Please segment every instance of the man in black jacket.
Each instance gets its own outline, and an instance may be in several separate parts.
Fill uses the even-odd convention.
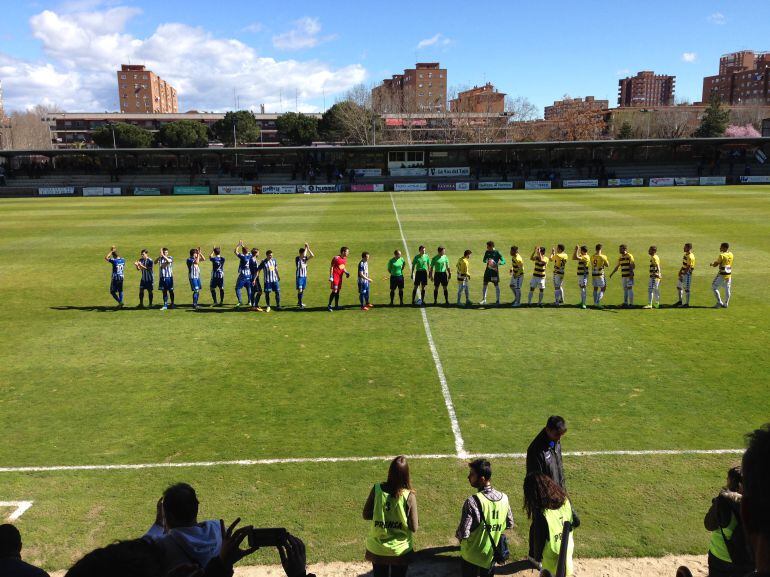
[[[565,490],[566,488],[563,470],[561,446],[560,440],[567,431],[565,420],[559,416],[550,416],[546,425],[530,444],[527,451],[526,462],[526,473],[541,473],[550,477]]]
[[[743,485],[743,496],[741,500],[741,517],[743,525],[755,557],[755,572],[749,575],[756,577],[770,577],[770,422],[748,435],[749,444],[742,461]]]
[[[0,574],[4,577],[48,577],[48,573],[34,566],[22,561],[21,556],[22,543],[20,534],[17,528],[10,524],[0,525]]]

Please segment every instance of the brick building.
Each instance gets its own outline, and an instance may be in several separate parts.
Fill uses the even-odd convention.
[[[758,53],[751,51],[742,51],[724,55],[720,58],[719,75],[705,77],[703,81],[702,102],[707,103],[712,96],[716,96],[725,104],[758,103],[766,104],[770,102],[770,52]]]
[[[665,75],[657,75],[651,71],[640,71],[636,76],[624,78],[619,81],[618,100],[619,107],[645,107],[666,106],[674,104],[675,82],[675,76]]]
[[[121,113],[143,114],[162,113],[178,113],[177,91],[171,85],[151,71],[147,70],[144,65],[127,65],[123,64],[117,73],[120,108]]]
[[[586,96],[585,99],[581,98],[565,98],[564,100],[556,101],[550,106],[546,106],[544,110],[544,120],[557,120],[575,113],[580,113],[592,111],[601,112],[609,109],[609,100],[597,100],[592,96]]]
[[[374,109],[380,113],[441,112],[445,110],[447,98],[447,70],[440,67],[438,62],[432,63],[417,63],[414,69],[405,69],[403,74],[394,75],[372,90],[372,98]]]
[[[496,113],[503,113],[505,110],[505,93],[498,92],[491,83],[487,83],[481,87],[475,86],[471,89],[460,92],[455,99],[450,100],[450,112]]]

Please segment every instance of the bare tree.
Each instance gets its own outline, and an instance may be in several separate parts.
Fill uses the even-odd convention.
[[[34,150],[47,150],[53,148],[51,131],[47,119],[51,113],[60,112],[59,109],[39,105],[32,109],[23,112],[17,111],[5,118],[2,142],[5,149]]]
[[[743,105],[731,107],[730,114],[730,123],[734,125],[743,126],[750,124],[759,131],[761,131],[762,119],[770,117],[770,106],[764,104],[760,101],[753,101]]]

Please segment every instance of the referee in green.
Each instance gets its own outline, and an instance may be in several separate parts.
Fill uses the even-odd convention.
[[[434,283],[434,289],[433,293],[434,299],[434,306],[437,302],[439,286],[442,286],[445,299],[445,304],[448,305],[448,283],[451,276],[451,271],[449,268],[449,261],[447,256],[445,247],[439,246],[437,250],[437,255],[434,256],[431,261],[429,275]]]
[[[412,268],[411,275],[414,280],[414,285],[412,295],[412,305],[417,304],[421,305],[424,303],[426,287],[428,280],[428,275],[431,259],[426,253],[426,247],[422,245],[418,249],[418,253],[414,258],[412,262]],[[415,300],[418,287],[421,289],[421,297],[415,304]]]
[[[394,306],[394,300],[395,290],[398,289],[400,303],[403,307],[403,296],[405,283],[403,274],[403,270],[406,263],[400,250],[395,250],[393,258],[390,259],[387,264],[387,269],[390,275],[390,306]]]

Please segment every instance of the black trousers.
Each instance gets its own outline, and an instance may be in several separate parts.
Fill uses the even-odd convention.
[[[483,569],[483,568],[468,562],[461,558],[461,577],[491,577],[494,573],[494,563],[490,569]]]
[[[709,551],[708,558],[709,577],[741,577],[746,575],[751,572],[752,568],[741,567],[724,561],[715,556]]]
[[[373,563],[373,577],[405,577],[407,573],[408,565],[393,565]]]

